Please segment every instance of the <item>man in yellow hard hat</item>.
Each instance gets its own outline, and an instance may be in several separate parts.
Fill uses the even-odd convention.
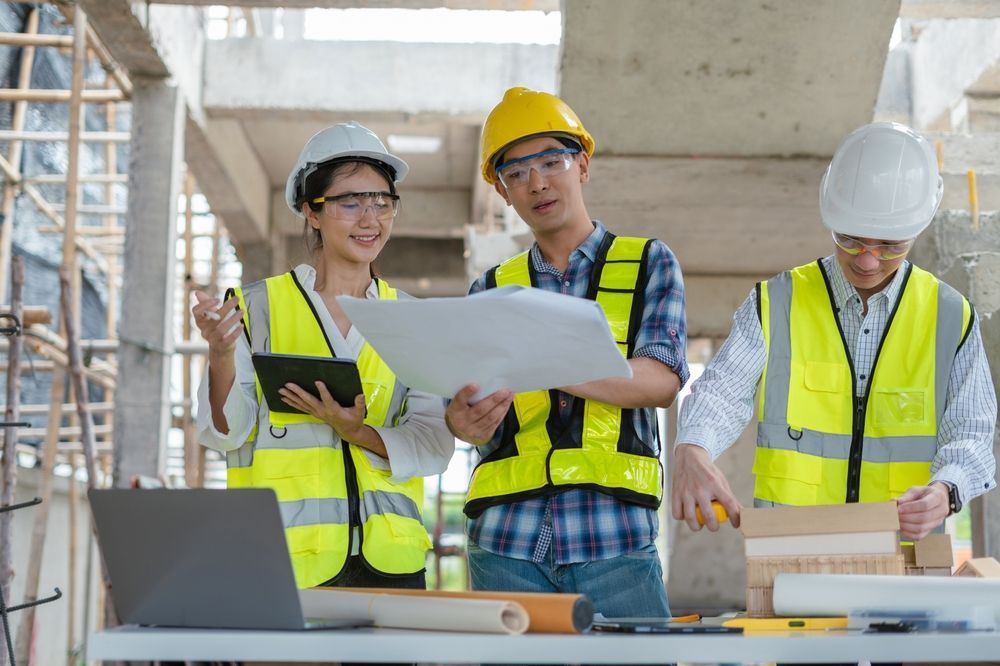
[[[760,506],[896,501],[902,537],[915,540],[940,527],[945,518],[973,498],[995,487],[994,431],[997,412],[995,394],[975,312],[963,295],[906,260],[915,238],[931,224],[944,189],[933,150],[925,138],[899,123],[872,123],[849,134],[838,148],[820,184],[820,217],[832,235],[833,254],[759,283],[736,313],[731,334],[693,387],[681,411],[673,471],[672,506],[674,517],[700,530],[695,508],[700,508],[711,531],[719,527],[709,507],[713,498],[725,506],[734,525],[738,525],[740,505],[714,459],[735,441],[752,417],[755,393],[759,394],[754,504]]]
[[[471,293],[512,283],[599,301],[634,375],[514,395],[503,389],[472,405],[471,399],[478,387],[470,385],[457,394],[447,409],[447,422],[455,436],[480,447],[481,460],[474,470],[467,499],[470,574],[474,590],[585,593],[605,616],[669,617],[669,611],[655,543],[662,490],[662,474],[655,408],[669,406],[689,374],[685,358],[684,290],[680,269],[671,250],[659,240],[616,236],[588,215],[583,193],[596,143],[567,104],[553,94],[512,87],[487,118],[482,136],[482,175],[531,228],[536,241],[529,251],[508,259],[476,280]]]

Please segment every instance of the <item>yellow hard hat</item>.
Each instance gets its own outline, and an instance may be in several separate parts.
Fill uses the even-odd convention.
[[[576,114],[565,102],[555,95],[522,87],[514,87],[507,90],[502,100],[490,113],[485,122],[482,135],[481,154],[482,158],[481,171],[484,179],[491,185],[497,181],[493,160],[511,144],[525,138],[539,134],[568,135],[578,140],[588,155],[592,157],[595,147],[594,139],[584,127]]]

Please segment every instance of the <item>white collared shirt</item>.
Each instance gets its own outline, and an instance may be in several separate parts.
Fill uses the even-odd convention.
[[[735,442],[753,416],[755,391],[766,361],[765,345],[756,306],[756,296],[753,290],[735,314],[731,333],[702,374],[691,386],[691,393],[681,407],[676,445],[687,443],[702,446],[716,458]],[[993,452],[993,436],[997,412],[996,398],[976,316],[967,339],[957,352],[949,380],[945,409],[938,431],[938,450],[931,467],[932,481],[947,481],[956,485],[963,503],[994,488],[996,463]],[[857,394],[864,394],[886,323],[898,298],[907,262],[903,263],[888,286],[868,299],[867,314],[855,288],[847,280],[834,255],[822,259],[823,266],[830,278],[834,301],[857,374]]]
[[[444,423],[444,403],[441,397],[410,389],[407,395],[406,410],[395,427],[375,427],[386,447],[388,460],[363,448],[364,452],[375,467],[392,471],[392,482],[402,482],[412,477],[439,474],[445,470],[454,451],[454,439]],[[213,425],[208,397],[208,371],[204,375],[197,394],[198,407],[196,420],[197,441],[207,447],[223,452],[234,450],[245,443],[258,418],[258,406],[250,348],[244,335],[240,336],[235,349],[236,379],[227,397],[223,410],[229,429],[228,434],[220,433]],[[365,342],[360,332],[352,325],[346,337],[341,334],[320,295],[314,290],[316,273],[314,268],[306,264],[301,264],[294,269],[295,275],[310,299],[337,357],[356,360]],[[373,279],[366,292],[366,299],[378,299],[378,284]],[[338,437],[331,427],[332,438]],[[319,428],[329,428],[324,425],[315,425]]]

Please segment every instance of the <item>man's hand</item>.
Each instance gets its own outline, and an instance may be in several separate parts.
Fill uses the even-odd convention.
[[[907,539],[918,540],[926,536],[943,522],[949,513],[949,494],[947,485],[941,482],[934,482],[927,486],[915,486],[910,488],[896,499],[900,525],[900,535]]]
[[[470,403],[471,398],[479,389],[478,384],[469,384],[458,392],[447,407],[445,418],[448,428],[455,437],[476,446],[486,444],[490,440],[510,408],[513,398],[513,393],[506,389],[498,390],[474,404]]]
[[[715,532],[719,529],[719,524],[711,505],[712,499],[716,500],[724,506],[729,516],[730,523],[735,527],[739,527],[741,505],[731,490],[728,482],[721,470],[713,463],[707,450],[699,446],[691,444],[681,444],[675,449],[672,486],[672,514],[675,519],[685,521],[693,531],[699,531],[702,527],[697,520],[695,508],[699,506],[708,530]]]

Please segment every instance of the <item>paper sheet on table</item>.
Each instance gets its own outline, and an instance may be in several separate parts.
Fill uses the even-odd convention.
[[[488,290],[468,297],[401,300],[367,300],[341,296],[337,299],[350,320],[404,384],[414,389],[449,397],[471,382],[481,385],[476,400],[504,387],[519,392],[554,388],[609,377],[632,377],[631,369],[615,343],[600,305],[594,301],[525,287],[511,286]]]
[[[491,633],[521,634],[527,630],[529,623],[528,614],[521,605],[513,602],[481,599],[437,598],[339,591],[335,589],[307,589],[299,591],[304,616],[311,619],[326,619],[369,620],[377,626],[393,628]]]
[[[802,574],[780,573],[775,577],[773,595],[776,615],[789,616],[846,616],[852,611],[871,610],[923,611],[946,607],[964,607],[982,606],[991,607],[1000,623],[1000,579],[990,579],[929,576],[903,576],[824,574]]]

